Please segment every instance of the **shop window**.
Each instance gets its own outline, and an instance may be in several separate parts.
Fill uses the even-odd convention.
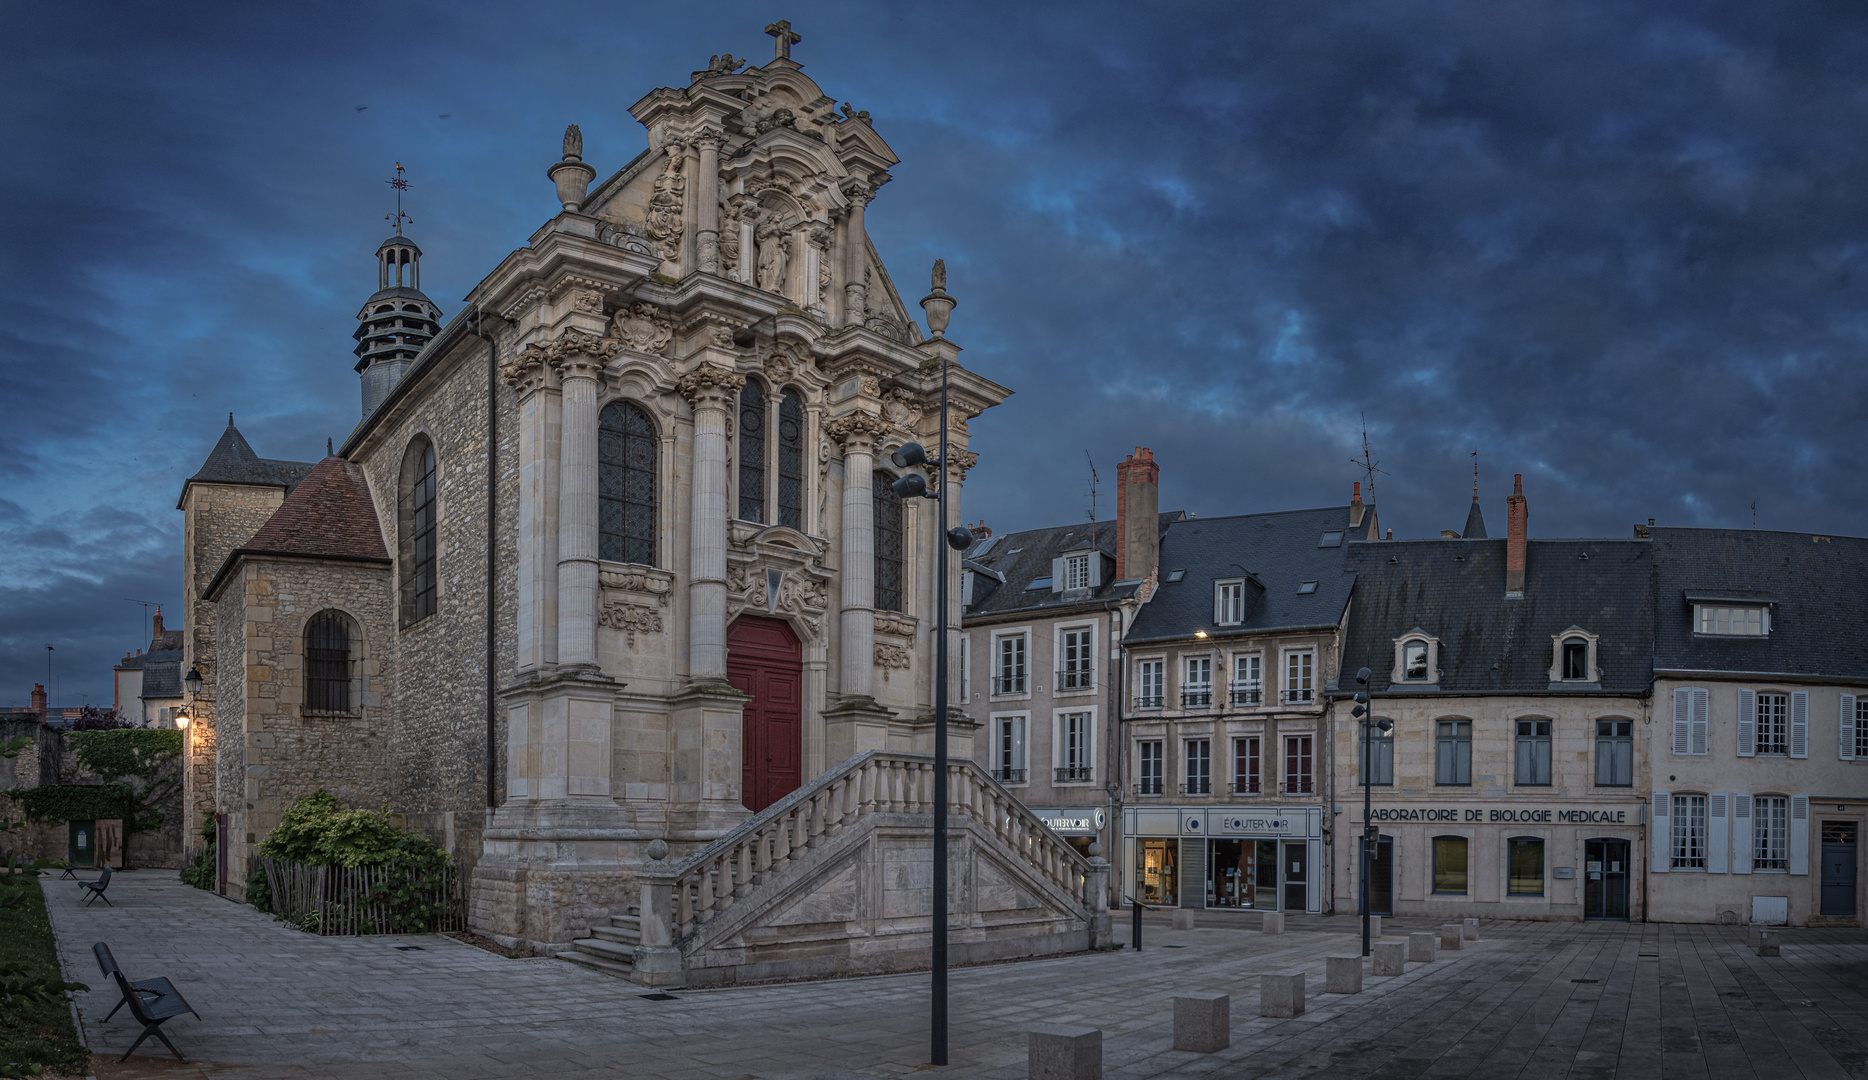
[[[1508,840],[1508,894],[1515,896],[1540,896],[1544,894],[1544,840],[1537,838],[1519,837]]]
[[[1597,722],[1596,756],[1596,785],[1601,786],[1632,786],[1633,778],[1632,758],[1633,754],[1632,721],[1604,719]]]
[[[1233,793],[1241,795],[1261,793],[1260,739],[1256,737],[1243,737],[1233,739],[1234,755],[1234,774],[1232,788]]]
[[[1433,892],[1437,894],[1466,894],[1468,890],[1468,839],[1460,836],[1441,836],[1433,838]]]
[[[1277,906],[1278,880],[1278,843],[1274,840],[1211,839],[1207,843],[1208,879],[1206,885],[1206,903],[1209,908],[1276,910]]]
[[[1141,870],[1140,874],[1141,900],[1146,904],[1175,907],[1178,900],[1176,886],[1176,869],[1178,841],[1170,840],[1141,840]]]
[[[1467,720],[1439,720],[1437,724],[1436,747],[1436,784],[1444,786],[1471,786],[1471,722]]]
[[[1163,790],[1163,742],[1159,740],[1145,740],[1138,744],[1139,761],[1138,782],[1138,794],[1145,796],[1160,796]]]
[[[1515,749],[1515,784],[1523,786],[1546,786],[1551,785],[1552,721],[1544,719],[1521,719],[1516,722],[1517,731]]]
[[[1364,778],[1363,782],[1377,786],[1392,786],[1394,782],[1394,742],[1392,730],[1385,732],[1372,723],[1364,722],[1360,734],[1364,738],[1358,749],[1362,764],[1360,775]]]

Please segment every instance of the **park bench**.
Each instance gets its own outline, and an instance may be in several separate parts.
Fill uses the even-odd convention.
[[[105,867],[96,882],[79,881],[80,889],[86,892],[85,907],[99,898],[105,899],[107,906],[115,906],[104,894],[109,885],[113,872],[110,867]]]
[[[167,978],[158,978],[130,981],[129,986],[140,995],[149,995],[156,999],[171,999],[181,1002],[186,1010],[199,1017],[185,1001]],[[104,977],[108,979],[121,974],[120,970],[108,945],[102,941],[93,945],[94,955]],[[106,1023],[122,1008],[126,999],[122,999],[104,1019]]]
[[[170,1043],[160,1026],[176,1016],[195,1012],[178,994],[172,993],[161,996],[152,1001],[146,1001],[140,992],[130,984],[121,971],[115,971],[113,977],[123,996],[123,1003],[128,1005],[135,1020],[143,1026],[142,1032],[120,1060],[125,1061],[152,1033],[184,1063],[188,1060]]]

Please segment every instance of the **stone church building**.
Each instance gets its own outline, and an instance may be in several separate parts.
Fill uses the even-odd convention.
[[[682,905],[743,896],[790,848],[879,807],[915,814],[916,758],[882,779],[818,783],[854,755],[932,753],[934,504],[896,496],[888,454],[907,441],[936,443],[942,364],[951,380],[953,520],[968,467],[968,422],[1011,392],[959,365],[957,345],[922,331],[864,231],[867,207],[899,161],[864,113],[836,105],[788,55],[798,36],[774,23],[775,58],[759,68],[719,55],[685,87],[654,89],[629,109],[646,131],[646,149],[600,181],[574,125],[550,174],[557,212],[478,283],[451,318],[419,290],[420,249],[398,229],[378,250],[378,287],[357,316],[364,419],[333,454],[317,464],[261,460],[231,423],[200,472],[185,484],[188,663],[203,679],[191,705],[191,808],[221,815],[224,890],[240,895],[258,845],[297,796],[322,785],[349,805],[388,805],[471,865],[470,923],[498,940],[557,949],[638,903],[643,873],[673,867],[738,830],[780,829],[780,845],[679,889]],[[1001,879],[1017,883],[1012,909],[1082,915],[1081,856],[1032,854],[1051,840],[1005,842],[981,825],[981,896]],[[949,736],[955,758],[970,757],[973,723],[956,711]],[[940,328],[951,305],[938,266],[926,305]],[[957,641],[960,560],[954,558],[950,646]],[[893,901],[893,870],[872,880],[883,908]],[[1074,900],[1032,898],[1065,879]],[[998,799],[989,781],[971,796],[981,808]]]

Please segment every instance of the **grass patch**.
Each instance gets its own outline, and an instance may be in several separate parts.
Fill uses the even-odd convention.
[[[90,1058],[75,1034],[71,1009],[61,994],[36,1002],[22,996],[0,1006],[0,1075],[30,1075],[30,1066],[81,1076],[88,1074]],[[12,887],[24,902],[0,908],[0,966],[21,965],[25,978],[62,979],[56,949],[39,880],[35,877]],[[4,1071],[11,1065],[28,1067],[17,1073]]]

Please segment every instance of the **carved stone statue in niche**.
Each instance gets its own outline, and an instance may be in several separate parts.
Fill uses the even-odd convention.
[[[667,147],[667,160],[663,171],[655,180],[647,217],[648,231],[665,260],[672,261],[678,259],[684,227],[683,216],[685,194],[685,184],[682,177],[682,167],[684,160],[684,147],[678,142],[670,142]]]
[[[806,283],[807,296],[805,306],[812,308],[820,308],[831,285],[830,253],[833,239],[831,230],[826,225],[816,224],[809,231],[809,241],[818,252],[816,281]]]
[[[787,279],[791,250],[790,231],[779,221],[771,220],[761,224],[756,233],[758,287],[770,292],[782,292]]]

